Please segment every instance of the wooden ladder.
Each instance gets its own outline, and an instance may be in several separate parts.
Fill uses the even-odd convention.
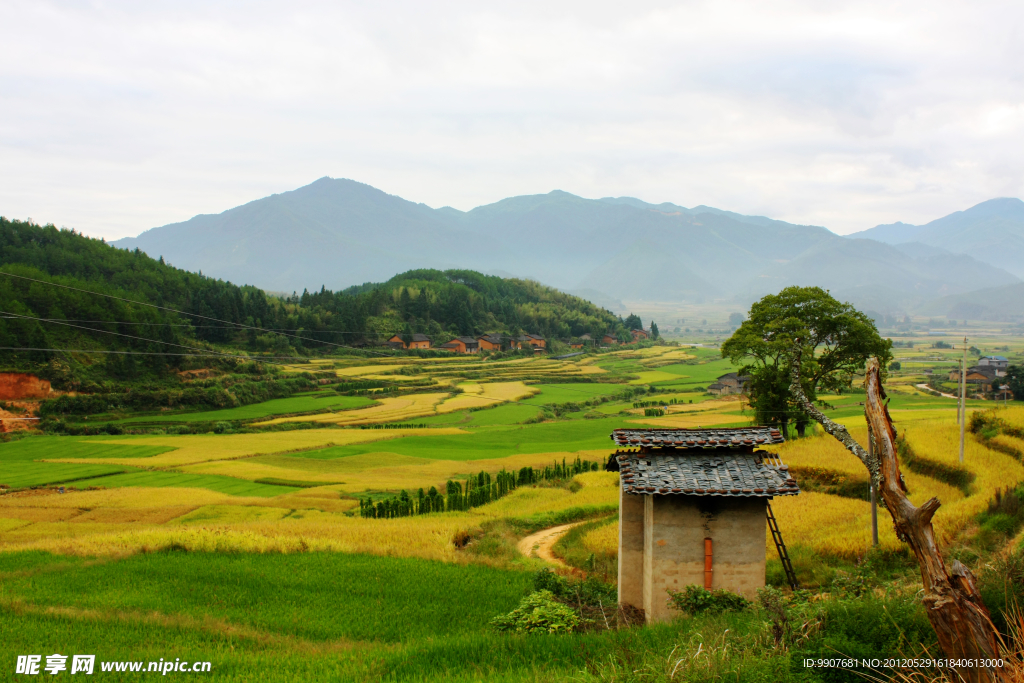
[[[771,503],[766,501],[767,517],[768,524],[790,587],[794,590],[798,589],[799,585],[785,545],[780,532],[770,504]]]

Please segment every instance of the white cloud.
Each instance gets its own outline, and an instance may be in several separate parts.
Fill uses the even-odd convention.
[[[903,3],[721,2],[666,3],[418,3],[246,3],[6,2],[0,14],[0,214],[56,223],[113,239],[299,186],[325,175],[354,178],[415,201],[466,209],[516,194],[562,189],[585,196],[632,195],[651,201],[702,204],[849,231],[896,220],[923,222],[989,198],[1024,195],[1024,49],[1017,40],[1024,14],[1019,3],[914,2]]]

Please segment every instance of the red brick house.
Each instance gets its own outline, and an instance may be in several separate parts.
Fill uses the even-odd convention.
[[[494,350],[500,351],[502,347],[502,340],[500,335],[496,334],[492,334],[488,335],[483,335],[476,338],[480,350],[485,350],[489,351]]]
[[[530,334],[525,334],[516,339],[519,348],[523,348],[523,344],[528,344],[536,349],[542,349],[546,348],[546,341],[542,336]]]
[[[480,348],[477,340],[471,337],[457,337],[437,348],[453,351],[464,354],[477,353]]]
[[[416,333],[412,335],[412,341],[407,343],[403,340],[401,335],[395,335],[388,340],[388,344],[394,348],[413,349],[427,349],[431,348],[431,343],[429,338],[423,334]]]
[[[614,336],[609,334],[605,334],[602,338],[601,343],[608,345],[618,345],[619,343],[618,339]]]
[[[642,340],[646,340],[649,338],[649,334],[645,330],[641,329],[635,329],[630,331],[633,338],[633,342],[637,342]]]

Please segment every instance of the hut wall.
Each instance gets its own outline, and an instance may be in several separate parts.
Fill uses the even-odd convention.
[[[667,590],[680,591],[688,585],[704,586],[704,538],[711,537],[713,544],[713,572],[712,589],[727,589],[752,599],[765,581],[766,513],[764,499],[650,495],[643,497],[643,542],[642,583],[643,607],[650,622],[669,620],[678,613],[667,605]],[[636,561],[622,563],[623,557],[633,557],[626,541],[635,538],[635,524],[626,524],[626,507],[622,507],[623,520],[620,524],[620,592],[627,586],[633,591],[635,582],[630,576]],[[624,500],[634,497],[626,493]]]
[[[618,601],[641,609],[644,603],[643,590],[644,560],[644,502],[647,496],[625,493],[620,486],[620,513],[618,569]]]

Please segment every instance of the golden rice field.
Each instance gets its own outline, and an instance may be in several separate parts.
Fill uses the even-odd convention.
[[[146,458],[145,464],[147,468],[161,468],[178,467],[218,460],[232,460],[267,454],[280,454],[326,447],[375,442],[415,435],[428,435],[463,434],[463,430],[455,428],[434,428],[428,429],[359,430],[318,429],[281,432],[269,432],[256,434],[149,436],[132,437],[131,444],[165,446],[176,449],[160,455]],[[140,465],[138,458],[98,458],[84,459],[65,458],[51,461],[70,463],[101,463],[134,466]],[[112,438],[110,443],[126,443]]]
[[[463,383],[458,386],[463,389],[463,393],[452,398],[447,399],[437,406],[436,410],[437,414],[441,414],[474,408],[492,407],[502,402],[515,401],[530,397],[539,393],[539,389],[527,386],[521,381],[514,382],[476,383]]]
[[[495,473],[503,469],[511,471],[527,466],[541,468],[557,460],[573,460],[578,453],[555,452],[515,455],[503,458],[467,461],[425,459],[383,451],[325,460],[294,457],[284,455],[229,461],[215,461],[182,468],[183,471],[198,474],[216,474],[254,481],[258,479],[274,478],[326,483],[325,487],[314,489],[353,494],[380,489],[394,490],[442,487],[447,480],[482,471]],[[588,458],[587,451],[581,451],[579,456]],[[605,457],[596,455],[588,459],[600,459]]]
[[[453,561],[459,558],[451,541],[457,531],[476,531],[484,520],[558,512],[571,508],[613,509],[617,502],[617,475],[599,472],[577,475],[578,491],[553,487],[523,488],[496,502],[472,510],[389,520],[364,519],[346,513],[356,506],[356,500],[339,498],[331,488],[317,488],[271,498],[244,498],[197,489],[148,489],[126,488],[40,496],[11,497],[0,500],[0,528],[5,531],[0,549],[35,549],[74,555],[118,555],[152,551],[174,547],[197,551],[294,552],[312,550],[371,553]]]
[[[862,555],[870,546],[870,504],[865,501],[805,490],[797,496],[776,497],[771,503],[787,545],[808,547],[820,554],[850,558]],[[968,433],[965,442],[965,467],[976,476],[969,495],[942,481],[901,468],[913,503],[918,506],[934,495],[942,504],[932,521],[940,544],[947,544],[968,527],[974,517],[985,509],[996,490],[1024,481],[1024,465],[1012,457],[987,448]],[[832,437],[822,435],[786,443],[774,449],[784,462],[796,470],[807,469],[831,472],[868,483],[867,471],[857,458]],[[900,411],[925,413],[920,420],[899,420],[899,427],[918,456],[952,465],[958,463],[959,427],[950,411]],[[590,532],[583,542],[594,553],[615,553],[618,542],[618,525],[614,523]],[[901,547],[886,512],[879,509],[879,543],[882,548],[892,550]],[[1024,409],[1017,408],[999,412],[1002,418],[1016,424],[1024,424]],[[851,434],[862,443],[867,443],[866,426],[850,427]],[[771,537],[766,534],[766,545],[771,558],[775,551]],[[1001,436],[1001,440],[1018,442],[1022,440]]]
[[[411,394],[406,396],[380,399],[377,405],[365,408],[321,414],[278,418],[257,423],[256,427],[292,422],[309,422],[331,424],[342,426],[368,424],[406,420],[435,414],[435,406],[447,397],[447,393],[435,392]]]

